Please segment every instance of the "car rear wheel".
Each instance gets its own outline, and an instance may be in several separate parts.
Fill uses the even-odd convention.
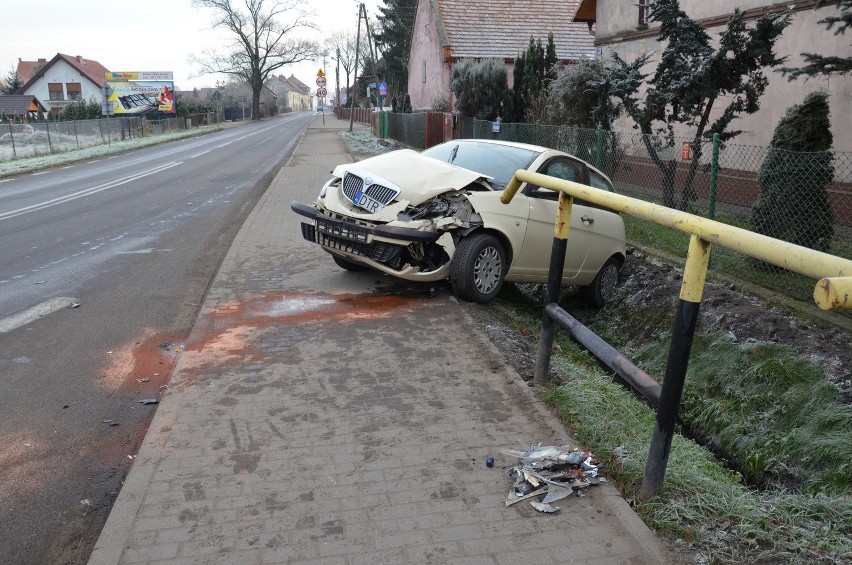
[[[504,248],[496,237],[486,234],[475,234],[461,240],[457,248],[451,264],[450,281],[456,296],[464,300],[476,302],[483,304],[490,302],[498,295],[502,287],[508,267]]]
[[[591,284],[583,289],[586,302],[592,306],[598,308],[602,307],[614,296],[618,283],[620,267],[620,260],[615,256],[609,258],[600,270]]]
[[[358,272],[363,271],[369,269],[366,266],[356,263],[350,261],[340,256],[332,254],[332,257],[335,263],[340,267],[348,271],[354,272]]]

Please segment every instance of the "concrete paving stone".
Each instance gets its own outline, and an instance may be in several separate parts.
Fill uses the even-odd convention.
[[[145,563],[158,560],[168,560],[177,557],[180,544],[175,543],[173,544],[158,544],[154,546],[126,548],[122,555],[123,562],[128,564],[139,563]]]
[[[568,545],[609,551],[608,556],[657,555],[658,544],[622,501],[607,496],[583,499],[592,517],[542,517],[529,508],[504,508],[511,482],[504,469],[516,462],[498,453],[502,447],[517,447],[519,441],[562,445],[569,437],[471,320],[443,285],[435,298],[405,297],[401,306],[384,311],[381,301],[366,316],[358,309],[399,284],[382,275],[345,273],[323,252],[300,237],[297,217],[289,209],[290,200],[312,201],[333,163],[350,160],[336,131],[311,128],[240,231],[219,269],[140,453],[92,557],[92,564],[128,562],[127,540],[141,540],[139,546],[181,544],[177,557],[202,562],[301,563],[493,562],[501,554],[533,555],[551,563]],[[291,323],[285,314],[273,325],[236,312],[256,308],[285,309],[307,298],[360,306],[319,320]],[[249,354],[223,352],[217,344],[232,338],[245,346]],[[499,461],[494,470],[483,467],[489,454]],[[604,545],[610,536],[622,538],[626,543]],[[613,512],[631,513],[626,523]]]

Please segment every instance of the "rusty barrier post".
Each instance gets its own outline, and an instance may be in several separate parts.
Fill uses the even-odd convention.
[[[677,419],[677,414],[682,394],[704,286],[710,256],[711,244],[702,240],[697,235],[692,235],[687,256],[683,278],[678,309],[676,315],[662,389],[654,428],[638,499],[645,500],[654,496],[662,486]]]

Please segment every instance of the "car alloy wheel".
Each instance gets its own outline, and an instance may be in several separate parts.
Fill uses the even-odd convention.
[[[499,293],[508,270],[508,264],[505,251],[500,241],[492,235],[481,233],[477,233],[462,239],[459,243],[452,261],[450,273],[450,281],[456,295],[461,299],[484,304],[494,299]]]
[[[584,288],[584,295],[587,302],[593,307],[600,308],[604,306],[615,294],[619,280],[620,262],[618,258],[614,256],[609,258],[600,270],[593,281],[589,286]]]

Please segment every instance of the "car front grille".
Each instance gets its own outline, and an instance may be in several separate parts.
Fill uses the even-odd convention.
[[[361,192],[366,195],[386,206],[392,202],[397,197],[399,193],[398,189],[391,188],[378,184],[372,183],[366,186],[363,178],[350,172],[347,172],[344,176],[342,186],[343,193],[352,203],[357,203],[357,194]]]
[[[370,259],[383,264],[391,264],[401,253],[402,247],[381,242],[366,243],[366,230],[357,226],[343,226],[329,222],[325,222],[321,219],[317,221],[317,226],[305,223],[301,224],[304,239],[321,245],[327,248],[342,251]]]

